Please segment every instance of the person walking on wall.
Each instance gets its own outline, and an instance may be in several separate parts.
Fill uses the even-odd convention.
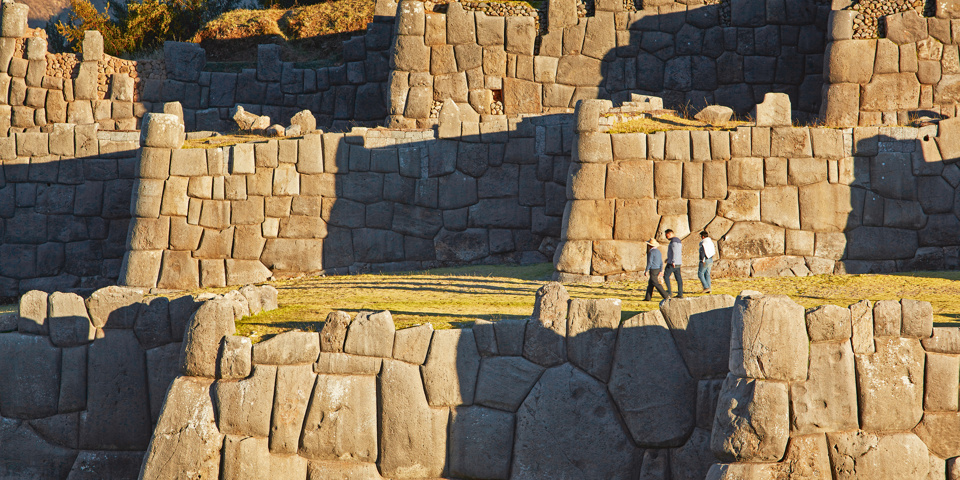
[[[660,283],[660,279],[663,275],[662,268],[663,266],[662,255],[658,248],[660,244],[654,239],[650,239],[647,243],[648,248],[647,255],[647,265],[644,273],[649,274],[649,278],[644,301],[650,301],[654,287],[664,299],[668,298],[668,294],[664,290]]]
[[[714,243],[706,231],[700,231],[701,240],[699,244],[699,254],[698,277],[703,287],[703,293],[708,294],[711,292],[711,271],[716,251]]]
[[[672,296],[671,275],[675,277],[677,285],[677,298],[683,298],[683,287],[681,275],[682,245],[680,238],[676,237],[672,229],[665,230],[665,237],[669,240],[667,252],[666,266],[664,270],[666,288],[668,297]]]

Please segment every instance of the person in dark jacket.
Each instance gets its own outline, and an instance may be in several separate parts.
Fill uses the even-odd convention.
[[[665,230],[665,236],[669,241],[667,252],[666,265],[664,270],[666,289],[668,297],[672,296],[671,275],[675,277],[677,285],[677,298],[683,298],[683,287],[681,275],[682,245],[680,238],[676,237],[672,229]]]
[[[647,257],[647,263],[644,274],[649,274],[649,278],[644,301],[650,301],[654,287],[664,299],[668,298],[667,294],[664,290],[660,283],[660,279],[663,275],[662,269],[663,267],[662,255],[658,248],[660,244],[654,239],[650,239],[647,243],[648,248]]]

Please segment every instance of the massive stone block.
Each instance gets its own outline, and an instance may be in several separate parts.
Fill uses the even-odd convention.
[[[609,385],[611,395],[616,403],[633,438],[641,447],[673,447],[682,445],[694,427],[697,383],[690,375],[659,311],[638,315],[624,322],[620,329]]]
[[[361,312],[349,326],[344,346],[344,352],[360,355],[377,356],[386,358],[391,357],[394,342],[395,326],[389,311],[375,312]]]
[[[271,413],[273,406],[277,366],[254,366],[252,375],[248,378],[235,381],[220,381],[214,384],[212,395],[216,402],[218,426],[221,433],[228,434],[264,437],[269,437],[271,430]]]
[[[0,452],[0,476],[8,478],[66,478],[77,455],[76,451],[49,443],[31,429],[28,423],[5,418],[0,423],[0,439],[5,447]]]
[[[730,462],[775,462],[783,457],[789,439],[790,427],[790,414],[788,394],[786,384],[762,380],[740,378],[731,373],[724,383],[719,399],[712,433],[711,448],[719,460]]]
[[[634,447],[613,411],[614,407],[602,384],[567,364],[547,370],[518,410],[511,479],[571,478],[592,479],[620,479],[633,478],[641,460],[640,450]]]
[[[222,337],[233,335],[235,330],[233,307],[228,301],[221,300],[205,301],[191,317],[183,338],[184,344],[184,349],[180,359],[181,371],[186,375],[194,376],[215,377],[216,373],[217,357]]]
[[[447,329],[434,332],[426,361],[421,368],[428,403],[432,406],[445,406],[468,405],[473,404],[477,376],[480,365],[480,357],[471,329]]]
[[[567,316],[569,296],[566,290],[560,283],[551,282],[538,289],[531,321],[527,322],[523,351],[523,356],[529,360],[540,365],[549,367],[565,362],[567,358],[565,340],[567,329]]]
[[[856,375],[854,367],[854,355],[850,341],[840,343],[814,343],[810,345],[810,359],[809,374],[806,381],[791,384],[792,418],[794,430],[800,434],[838,431],[854,429],[858,426],[857,406]]]
[[[0,370],[6,373],[0,376],[0,415],[10,418],[35,418],[46,417],[57,413],[60,387],[61,357],[60,349],[53,346],[47,337],[43,336],[14,333],[0,334],[0,351],[5,352],[0,357]]]
[[[515,420],[513,414],[481,407],[460,407],[451,409],[449,423],[450,434],[449,441],[450,458],[449,463],[449,470],[452,475],[473,478],[509,479]]]
[[[837,480],[850,480],[864,478],[876,478],[923,479],[927,478],[929,463],[928,450],[921,439],[912,433],[896,433],[882,436],[862,431],[832,433],[827,435],[831,463],[833,471],[833,478]]]
[[[754,295],[748,294],[739,296],[733,308],[731,320],[731,340],[729,366],[732,374],[741,377],[785,381],[795,381],[807,379],[808,341],[803,308],[784,295]]]
[[[300,454],[310,460],[343,460],[373,462],[377,457],[377,418],[375,377],[369,376],[341,376],[320,374],[317,377],[305,423]]]
[[[660,310],[680,351],[684,361],[692,376],[699,379],[714,378],[724,375],[728,372],[730,325],[730,318],[735,299],[728,295],[712,295],[680,299],[672,298],[661,303]]]
[[[308,403],[316,377],[312,370],[312,365],[282,365],[277,368],[276,381],[276,391],[274,395],[270,426],[269,448],[271,452],[282,454],[297,454]]]
[[[569,302],[566,347],[569,361],[601,381],[608,381],[613,358],[613,352],[616,341],[616,329],[620,323],[620,299],[573,299]]]
[[[856,356],[856,362],[861,424],[861,428],[877,431],[889,431],[908,430],[917,425],[923,414],[924,353],[918,340],[905,338],[888,337],[875,339],[876,353]]]
[[[521,357],[491,357],[482,359],[478,375],[474,403],[511,412],[515,412],[523,401],[545,369]]]
[[[378,421],[380,426],[379,449],[380,473],[389,478],[427,478],[440,476],[444,469],[446,453],[448,413],[446,409],[430,409],[425,396],[418,366],[394,360],[384,360],[381,372],[377,379]]]

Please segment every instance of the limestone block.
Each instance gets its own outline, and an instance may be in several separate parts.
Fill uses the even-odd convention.
[[[415,72],[425,72],[429,70],[430,62],[430,48],[424,44],[424,38],[421,36],[399,35],[397,39],[396,53],[394,60],[397,70]],[[450,16],[448,13],[448,23]]]
[[[445,406],[468,405],[473,403],[480,358],[471,329],[457,329],[453,330],[443,330],[434,332],[426,361],[421,369],[428,401],[431,406]]]
[[[191,256],[191,252],[183,251],[173,251],[167,250],[163,252],[163,258],[160,271],[160,276],[157,284],[159,288],[170,289],[177,289],[181,290],[199,287],[199,266],[197,260]]]
[[[665,132],[665,151],[664,155],[666,160],[685,160],[689,161],[691,158],[690,132],[683,130],[673,130]]]
[[[604,193],[608,165],[600,164],[578,163],[571,163],[567,183],[567,198],[571,199],[586,200],[601,200],[605,198]]]
[[[27,292],[20,298],[18,308],[18,330],[22,333],[40,335],[47,335],[49,326],[47,323],[48,303],[48,293],[37,290],[32,290]]]
[[[511,78],[504,78],[503,87],[503,96],[504,112],[508,115],[524,113],[540,113],[542,109],[541,96],[541,85],[530,81]],[[530,17],[507,17],[510,18],[532,18]],[[457,99],[456,95],[451,97]]]
[[[2,12],[0,26],[0,35],[7,37],[18,38],[24,36],[27,25],[27,20],[29,9],[28,5],[11,2],[8,6],[7,4],[2,5]]]
[[[726,163],[726,176],[728,187],[757,190],[764,188],[764,162],[762,158],[735,158]]]
[[[857,356],[856,361],[861,423],[862,428],[877,431],[909,430],[916,426],[922,416],[924,353],[918,341],[912,338],[875,338],[876,353]]]
[[[523,349],[523,356],[536,364],[548,367],[564,363],[567,358],[565,340],[567,332],[567,317],[569,296],[566,290],[560,283],[552,282],[543,286],[537,291],[533,313],[526,327]]]
[[[309,408],[307,412],[300,454],[311,460],[347,460],[373,462],[377,457],[377,399],[375,379],[369,376],[337,376],[320,374],[317,378]]]
[[[845,185],[822,182],[816,184],[800,186],[799,191],[800,225],[804,230],[822,232],[837,232],[847,230],[852,210],[852,193],[851,188]]]
[[[851,337],[852,333],[851,324],[851,310],[833,305],[824,305],[808,310],[805,315],[805,319],[810,341],[815,342],[845,340]]]
[[[798,191],[796,187],[790,186],[785,186],[779,187],[771,186],[760,191],[760,217],[761,221],[789,229],[799,229],[801,225],[800,222],[800,208],[798,198]]]
[[[785,296],[769,295],[756,295],[746,296],[740,295],[734,305],[731,320],[731,346],[729,366],[731,373],[740,377],[788,381],[804,380],[807,376],[808,342],[803,308]]]
[[[227,434],[268,437],[271,430],[271,411],[273,407],[274,393],[278,366],[263,366],[255,365],[251,376],[237,381],[219,381],[213,385],[212,396],[216,402],[218,425],[220,432]]]
[[[69,347],[82,345],[94,340],[96,329],[91,323],[82,297],[74,293],[53,292],[48,298],[47,303],[48,307],[47,318],[45,322],[49,330],[50,339],[53,344],[60,347]]]
[[[960,329],[953,327],[933,327],[933,336],[929,338],[922,338],[921,342],[925,350],[929,352],[946,353],[951,353],[953,354],[960,353]]]
[[[49,339],[43,336],[18,333],[0,334],[0,347],[5,353],[0,359],[0,366],[7,374],[0,376],[0,410],[6,418],[39,418],[54,415],[58,412],[58,398],[61,381],[61,350],[50,343]]]
[[[748,190],[729,190],[727,199],[719,201],[717,213],[718,215],[737,222],[758,222],[761,218],[760,192]]]
[[[958,391],[957,387],[960,383],[960,357],[944,354],[927,352],[925,365],[924,412],[956,412],[958,408]],[[960,450],[960,443],[959,441],[957,450]]]
[[[384,360],[382,370],[378,379],[381,385],[391,385],[389,389],[377,388],[377,420],[380,426],[379,449],[379,464],[382,475],[395,478],[424,478],[440,476],[444,469],[446,455],[447,409],[429,409],[424,391],[418,366],[392,360]]]
[[[320,347],[322,352],[342,352],[349,326],[352,319],[348,313],[340,311],[333,311],[328,314],[323,327],[320,333]]]
[[[838,480],[850,480],[858,478],[925,478],[929,467],[928,449],[919,437],[912,433],[898,433],[882,436],[862,431],[827,434],[827,438],[834,478]]]
[[[638,315],[626,321],[620,328],[609,385],[609,390],[635,442],[642,447],[666,447],[682,445],[694,427],[697,383],[690,375],[684,365],[681,355],[668,330],[668,326],[658,310]]]
[[[850,341],[839,343],[811,343],[810,348],[810,359],[809,374],[806,381],[791,384],[792,420],[793,431],[802,434],[838,431],[856,429],[858,425],[857,406],[856,376],[854,366],[854,355]]]
[[[515,412],[545,369],[520,357],[491,357],[482,359],[477,381],[474,403],[511,412]]]
[[[857,125],[859,117],[860,93],[860,85],[853,83],[832,83],[827,88],[826,94],[822,102],[822,109],[826,126],[842,126],[847,127]]]
[[[593,244],[591,272],[594,275],[614,275],[623,272],[633,272],[642,271],[645,265],[645,244],[641,242],[613,241],[598,241]],[[663,217],[667,220],[672,217]]]
[[[394,342],[395,328],[394,323],[389,311],[375,312],[360,312],[352,323],[350,323],[344,346],[343,352],[360,355],[375,356],[387,358],[391,357]]]
[[[424,364],[429,349],[434,328],[431,323],[427,323],[413,327],[400,330],[395,333],[392,355],[395,359],[418,365]]]
[[[271,452],[283,454],[294,454],[298,452],[302,429],[312,388],[315,382],[316,376],[312,371],[312,365],[283,365],[278,367],[276,377],[276,391],[273,403],[273,409],[271,417],[269,447]],[[302,332],[286,332],[289,333],[304,333]],[[256,347],[253,353],[256,357]],[[311,334],[314,338],[317,334]]]
[[[877,111],[893,109],[902,109],[915,108],[919,105],[920,85],[915,74],[908,72],[892,74],[876,74],[869,83],[863,87],[861,95],[861,108],[864,110]]]
[[[873,309],[874,331],[874,336],[900,336],[901,332],[901,307],[898,301],[892,300],[883,300],[875,303]]]
[[[660,310],[672,334],[687,367],[695,378],[714,378],[726,373],[728,369],[730,326],[730,317],[734,303],[734,298],[728,295],[710,295],[690,298],[670,298],[661,303]]]
[[[871,302],[867,300],[862,300],[850,306],[852,333],[852,343],[854,352],[860,354],[870,354],[874,353],[874,335],[873,331],[874,323],[872,318],[873,306]]]
[[[654,178],[653,174],[654,162],[646,160],[624,162],[615,162],[607,164],[607,171],[605,179],[605,191],[608,198],[624,199],[643,198],[654,198]],[[620,135],[612,135],[617,138]]]
[[[901,335],[905,337],[920,338],[927,338],[931,336],[933,327],[932,307],[930,303],[908,299],[901,299],[902,326]]]
[[[827,44],[825,68],[824,77],[831,84],[849,83],[854,84],[865,84],[869,82],[873,74],[876,48],[876,40],[844,40],[842,41],[835,41]]]
[[[558,66],[557,83],[582,87],[589,87],[599,85],[603,79],[602,68],[602,61],[585,55],[564,55],[559,59]]]
[[[285,332],[257,344],[253,348],[252,358],[254,363],[260,365],[289,365],[315,362],[320,351],[319,335],[312,332]]]
[[[925,412],[922,420],[914,431],[929,449],[931,454],[940,457],[952,458],[960,454],[960,441],[955,434],[957,428],[960,428],[960,414],[953,412],[936,413],[932,412]]]
[[[204,67],[206,60],[205,50],[195,43],[165,41],[163,47],[165,69],[167,78],[185,82],[195,82],[199,79],[200,73]]]
[[[446,29],[447,33],[447,43],[455,45],[475,43],[477,39],[475,25],[474,12],[470,11],[466,11],[459,5],[455,7],[448,8]]]
[[[558,246],[555,255],[555,267],[558,272],[563,272],[575,274],[588,275],[591,268],[592,242],[588,240],[582,241],[571,241],[561,242]]]
[[[155,287],[159,275],[161,260],[161,251],[129,251],[124,254],[123,262],[121,268],[121,275],[118,281],[119,284],[133,287]]]
[[[582,464],[592,465],[588,478],[631,479],[638,470],[641,455],[626,436],[612,410],[614,406],[600,382],[568,365],[548,369],[518,411],[511,476],[519,479],[579,477],[583,475]]]
[[[764,97],[764,101],[756,106],[754,118],[758,127],[778,127],[789,126],[792,124],[791,111],[791,103],[788,95],[784,93],[779,93],[767,92]]]
[[[147,147],[151,147],[175,149],[180,149],[185,139],[184,128],[183,124],[175,115],[155,113],[149,113],[144,116],[142,123],[143,127],[141,132],[140,145]]]
[[[927,38],[927,22],[915,10],[909,10],[899,13],[885,16],[884,18],[886,29],[886,38],[894,42],[899,45],[914,43]]]
[[[188,377],[178,377],[170,386],[154,435],[147,450],[141,477],[145,479],[174,479],[181,475],[206,478],[215,478],[219,476],[221,450],[224,436],[217,428],[210,390],[211,380]]]
[[[720,125],[729,122],[733,115],[733,110],[729,107],[717,105],[712,105],[704,108],[695,115],[696,120],[713,125]]]
[[[565,237],[569,240],[597,240],[612,239],[613,233],[614,211],[614,200],[572,200],[567,203],[564,224],[567,228]]]
[[[233,308],[229,302],[224,300],[214,300],[204,302],[191,317],[184,336],[184,350],[180,360],[181,370],[186,375],[196,376],[215,377],[218,351],[223,337],[233,335],[235,331]]]
[[[568,308],[566,350],[570,362],[605,383],[609,377],[616,337],[615,329],[620,323],[620,307],[621,303],[619,299],[572,299]]]
[[[505,50],[509,53],[524,55],[532,55],[534,52],[534,43],[536,36],[536,29],[533,17],[523,16],[506,16],[505,39]]]
[[[134,325],[134,331],[139,342],[144,349],[148,349],[167,344],[173,341],[171,330],[169,311],[169,302],[167,298],[163,297],[155,297],[146,302],[141,306],[139,314]]]
[[[240,379],[248,377],[251,371],[251,357],[252,343],[249,337],[239,336],[227,336],[222,339],[217,366],[217,378],[224,379]]]
[[[786,384],[760,380],[739,378],[732,373],[727,376],[720,394],[712,433],[711,448],[718,459],[729,462],[771,462],[780,460],[784,455],[789,438],[790,426],[789,402]]]

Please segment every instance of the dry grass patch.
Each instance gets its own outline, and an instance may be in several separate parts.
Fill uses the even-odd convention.
[[[616,123],[609,129],[607,133],[653,133],[662,131],[681,130],[730,130],[747,123],[745,122],[733,120],[722,124],[714,125],[673,113],[666,113],[640,116]]]
[[[438,269],[424,272],[321,277],[314,276],[273,282],[280,292],[278,310],[238,321],[238,333],[260,338],[291,329],[318,331],[328,312],[342,309],[353,314],[362,310],[390,310],[399,329],[422,323],[432,323],[436,329],[469,327],[477,318],[493,321],[505,318],[522,318],[531,315],[536,290],[552,276],[552,264],[541,264],[530,266],[481,266]],[[771,294],[785,294],[807,308],[825,304],[848,305],[864,298],[874,300],[912,298],[932,302],[936,322],[941,324],[960,322],[960,272],[919,272],[904,274],[880,275],[828,275],[798,278],[715,279],[712,293],[736,295],[743,290],[756,290]],[[624,319],[657,308],[658,301],[643,302],[645,282],[617,282],[602,284],[567,285],[570,296],[578,298],[621,298]],[[687,292],[699,292],[701,287],[695,278],[684,281]]]

